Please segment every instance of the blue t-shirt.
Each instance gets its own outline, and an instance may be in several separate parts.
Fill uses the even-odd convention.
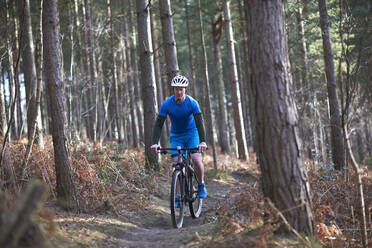
[[[196,131],[196,126],[193,114],[201,113],[200,108],[196,100],[191,97],[187,95],[183,103],[181,104],[177,104],[174,98],[174,94],[164,101],[160,108],[159,115],[165,117],[169,115],[171,122],[171,133],[178,134],[187,132],[195,129]]]

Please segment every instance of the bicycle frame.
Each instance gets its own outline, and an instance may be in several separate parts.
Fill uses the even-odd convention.
[[[198,148],[184,148],[178,147],[176,148],[160,148],[160,153],[165,154],[169,151],[176,150],[178,151],[178,154],[177,163],[171,165],[173,167],[172,171],[176,170],[176,169],[181,171],[182,181],[185,182],[184,189],[181,189],[182,201],[184,196],[187,203],[188,202],[196,199],[190,199],[190,194],[187,180],[188,170],[189,170],[193,173],[195,173],[194,169],[192,165],[191,156],[191,152],[194,151],[198,151]],[[182,153],[182,151],[186,151],[186,153]],[[182,192],[185,188],[186,192]]]

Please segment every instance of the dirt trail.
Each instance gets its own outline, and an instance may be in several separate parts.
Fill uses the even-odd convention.
[[[198,219],[193,219],[190,215],[188,205],[185,209],[185,216],[183,226],[180,230],[173,228],[170,217],[169,200],[169,190],[165,188],[161,193],[163,195],[149,195],[150,203],[146,209],[129,209],[118,217],[114,217],[114,215],[105,213],[101,215],[93,214],[67,214],[58,210],[56,221],[61,231],[63,238],[51,243],[55,247],[133,247],[140,248],[149,247],[153,248],[178,247],[198,247],[198,238],[208,238],[213,237],[217,219],[216,212],[219,205],[225,203],[231,205],[234,200],[229,193],[233,188],[235,193],[239,191],[240,184],[247,180],[244,176],[244,172],[233,171],[235,172],[223,174],[221,180],[213,179],[207,176],[206,184],[208,192],[208,196],[203,202],[202,216]],[[169,182],[169,178],[162,178],[157,183],[168,186]]]
[[[182,229],[174,229],[171,222],[168,197],[164,199],[156,198],[152,199],[159,207],[153,211],[148,212],[147,215],[139,216],[134,226],[122,232],[120,236],[120,241],[117,245],[121,247],[163,247],[181,247],[191,243],[196,237],[196,233],[201,236],[207,236],[212,234],[215,220],[216,220],[215,211],[219,202],[227,201],[228,193],[235,180],[231,178],[230,182],[224,182],[224,183],[214,180],[209,181],[207,184],[208,196],[203,203],[202,216],[198,219],[192,219],[187,206],[184,222]]]

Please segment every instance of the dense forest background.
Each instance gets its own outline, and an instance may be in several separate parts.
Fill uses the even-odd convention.
[[[143,111],[139,61],[137,47],[139,42],[136,33],[136,7],[133,2],[81,1],[58,1],[61,49],[63,65],[62,69],[70,134],[73,142],[87,138],[101,145],[105,140],[117,139],[126,148],[140,145],[143,140]],[[369,109],[371,102],[370,72],[371,68],[370,48],[371,33],[370,22],[370,7],[365,1],[328,1],[328,9],[330,33],[337,86],[337,90],[342,120],[351,134],[351,143],[357,159],[363,161],[371,154]],[[291,89],[295,97],[299,115],[299,126],[306,156],[318,162],[331,160],[328,98],[318,6],[317,2],[299,1],[287,1],[285,5],[287,40],[294,84]],[[210,90],[210,96],[205,94],[201,45],[198,20],[198,7],[195,1],[179,1],[171,4],[178,72],[187,76],[191,82],[188,94],[199,100],[203,109],[207,108],[206,98],[210,98],[214,121],[220,119],[220,103],[224,103],[228,117],[227,127],[230,145],[236,147],[232,90],[229,74],[227,43],[223,24],[223,6],[218,1],[212,4],[207,1],[201,3]],[[27,100],[25,77],[27,69],[19,49],[21,42],[19,38],[27,36],[21,27],[23,14],[17,7],[16,1],[2,1],[2,8],[2,43],[2,93],[3,97],[2,124],[4,135],[10,118],[14,116],[9,135],[11,139],[17,139],[28,132],[31,100]],[[246,13],[243,1],[232,1],[230,5],[239,85],[246,142],[248,146],[254,147],[254,126],[249,81]],[[50,133],[44,76],[42,72],[41,2],[33,1],[30,6],[31,19],[30,28],[37,81],[41,79],[40,118],[36,128],[46,134]],[[161,25],[161,12],[158,0],[151,4],[151,19],[155,68],[158,95],[157,106],[171,94],[167,69]],[[219,122],[215,121],[214,132],[217,143],[222,146]],[[9,111],[16,92],[18,92],[14,111]],[[219,102],[219,91],[223,91],[223,101]],[[13,74],[19,82],[16,88]],[[222,88],[218,82],[222,78]]]
[[[314,226],[311,214],[311,203],[308,186],[307,172],[321,171],[330,181],[359,175],[361,191],[355,193],[363,198],[362,177],[372,167],[372,3],[364,0],[295,0],[266,2],[237,0],[225,1],[195,1],[187,0],[165,1],[62,0],[56,1],[3,0],[0,4],[0,29],[3,34],[0,38],[0,134],[2,138],[0,162],[2,173],[2,189],[10,188],[11,184],[21,185],[32,177],[36,151],[47,151],[52,139],[56,178],[51,193],[67,209],[80,209],[78,194],[83,190],[75,180],[77,158],[82,152],[100,152],[109,145],[110,149],[126,155],[131,151],[136,151],[146,171],[158,172],[162,170],[159,157],[149,151],[153,123],[161,103],[172,94],[170,79],[177,74],[185,75],[191,82],[186,93],[198,100],[204,116],[211,164],[216,171],[223,169],[221,156],[229,156],[240,163],[256,163],[256,157],[261,170],[263,194],[281,211],[297,204],[294,195],[290,200],[274,188],[276,183],[272,176],[282,171],[302,180],[278,176],[278,181],[291,184],[294,192],[299,192],[309,206],[292,215],[308,214],[309,222],[291,220],[292,214],[285,214],[294,228],[309,234]],[[371,197],[367,190],[365,194],[364,221],[360,220],[360,230],[371,217],[368,203]],[[170,122],[165,123],[160,143],[163,147],[168,146]],[[16,162],[9,163],[9,149],[21,143]],[[366,245],[366,237],[361,234],[361,244]],[[16,192],[20,192],[21,186],[12,188]],[[268,77],[266,73],[272,72],[273,77]],[[276,47],[276,42],[284,45]]]

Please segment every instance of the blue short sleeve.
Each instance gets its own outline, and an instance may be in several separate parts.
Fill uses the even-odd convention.
[[[201,111],[199,105],[197,101],[193,99],[191,99],[192,104],[193,108],[193,114],[197,114],[202,112]]]
[[[159,111],[159,115],[165,117],[167,116],[167,113],[168,115],[166,100],[161,106]]]

